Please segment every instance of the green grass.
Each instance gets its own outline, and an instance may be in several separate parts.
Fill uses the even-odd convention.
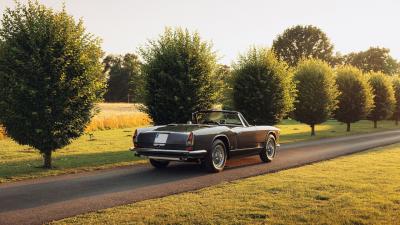
[[[95,140],[89,140],[89,136],[85,135],[75,141],[70,145],[58,151],[54,155],[54,165],[57,169],[49,170],[38,168],[42,163],[42,159],[38,152],[27,146],[22,146],[17,144],[10,139],[0,140],[0,183],[13,181],[30,178],[92,170],[135,164],[139,159],[132,154],[128,149],[132,144],[131,139],[134,128],[129,129],[117,129],[92,132]],[[345,125],[334,121],[329,121],[316,127],[317,136],[311,138],[309,126],[290,120],[286,120],[277,126],[281,128],[281,143],[285,143],[297,141],[304,141],[314,139],[348,135]],[[361,121],[353,125],[353,129],[349,134],[354,134],[399,128],[395,126],[393,121],[383,121],[379,123],[379,128],[374,129],[371,121]]]
[[[69,173],[74,173],[82,171],[87,171],[107,168],[119,166],[130,165],[136,162],[139,158],[135,157],[128,149],[132,146],[132,136],[134,128],[130,129],[120,129],[92,132],[94,137],[90,140],[89,135],[85,135],[75,141],[70,145],[54,153],[53,163],[56,169],[48,170],[39,168],[42,164],[42,157],[37,151],[27,146],[18,145],[10,139],[0,140],[0,183],[30,178]]]
[[[346,125],[341,123],[334,120],[329,120],[322,124],[316,126],[316,136],[312,137],[310,136],[311,132],[311,129],[308,125],[299,123],[293,120],[285,120],[276,126],[281,129],[281,138],[280,142],[283,143],[312,140],[317,139],[350,135],[381,131],[385,130],[394,129],[399,129],[400,126],[396,126],[394,121],[378,121],[378,128],[373,128],[373,122],[365,120],[360,121],[351,125],[351,132],[346,132]]]
[[[81,215],[54,222],[51,224],[217,224],[399,224],[400,218],[400,144],[374,150],[302,167],[223,184],[193,192],[179,194],[157,199],[149,200]]]

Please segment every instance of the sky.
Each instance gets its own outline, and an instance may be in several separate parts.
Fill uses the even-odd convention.
[[[150,39],[156,39],[164,30],[165,26],[187,28],[192,31],[198,31],[202,38],[212,42],[215,50],[218,54],[220,63],[230,64],[237,58],[238,54],[243,53],[253,46],[271,47],[273,40],[287,28],[298,24],[318,26],[326,33],[335,46],[335,50],[344,54],[355,51],[367,50],[371,45],[389,48],[393,57],[400,61],[400,0],[333,0],[329,1],[317,0],[263,0],[128,0],[38,0],[43,4],[56,9],[60,9],[64,1],[68,12],[77,19],[82,18],[86,27],[89,32],[98,36],[103,40],[102,47],[105,52],[110,54],[124,54],[130,52],[135,52]],[[0,0],[0,15],[2,15],[5,8],[14,6],[14,0]]]

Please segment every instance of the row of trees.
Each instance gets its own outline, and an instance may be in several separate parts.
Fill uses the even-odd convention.
[[[217,103],[240,110],[251,120],[257,123],[275,124],[288,115],[313,127],[333,115],[339,120],[349,124],[368,115],[371,120],[377,121],[388,117],[393,110],[394,96],[399,100],[400,81],[394,80],[395,93],[388,77],[378,72],[369,74],[373,70],[394,74],[399,69],[394,66],[397,62],[381,49],[342,57],[332,56],[333,48],[328,39],[318,28],[310,26],[297,26],[289,29],[275,40],[272,50],[252,48],[238,59],[232,67],[217,64],[217,56],[210,43],[202,40],[199,34],[182,29],[167,29],[158,39],[150,41],[140,51],[142,63],[135,54],[103,57],[99,39],[86,31],[82,21],[75,21],[65,10],[55,11],[37,2],[30,1],[26,4],[17,3],[14,9],[6,9],[1,20],[0,35],[0,124],[4,125],[8,136],[19,143],[31,146],[39,150],[44,157],[44,168],[50,168],[52,152],[69,144],[71,140],[82,135],[93,114],[95,103],[104,98],[109,101],[122,101],[130,95],[136,101],[143,101],[156,124],[190,121],[191,112],[212,107]],[[370,75],[364,75],[354,67],[340,67],[334,71],[330,66],[343,64],[344,61],[353,64]],[[396,106],[396,119],[399,113]]]
[[[374,122],[376,128],[377,121],[386,119],[393,115],[398,119],[397,109],[400,104],[394,96],[400,95],[398,88],[399,78],[395,76],[388,76],[381,72],[371,71],[367,73],[354,66],[348,65],[337,65],[333,67],[329,62],[304,56],[295,66],[290,66],[277,56],[276,49],[252,48],[245,54],[241,55],[231,68],[221,66],[216,64],[216,56],[208,42],[201,41],[197,33],[191,34],[187,30],[177,29],[167,29],[163,35],[156,41],[152,41],[141,51],[144,58],[143,71],[145,75],[147,95],[145,102],[149,109],[149,113],[157,124],[176,122],[184,122],[190,119],[190,113],[200,109],[211,108],[215,103],[220,103],[240,111],[249,119],[256,124],[275,124],[282,120],[285,116],[289,116],[303,123],[309,124],[312,130],[311,134],[315,135],[315,125],[323,122],[332,117],[346,124],[349,132],[351,123],[367,118]]]
[[[286,62],[289,67],[295,68],[300,61],[306,58],[310,58],[319,59],[334,67],[346,65],[351,65],[360,69],[363,73],[374,72],[382,72],[388,75],[394,75],[399,73],[400,69],[400,64],[390,54],[389,49],[377,47],[372,47],[365,51],[355,52],[343,55],[338,52],[334,53],[334,46],[324,32],[315,26],[302,26],[298,25],[287,29],[273,41],[272,48],[278,60]],[[112,102],[123,101],[144,102],[145,90],[144,73],[141,72],[141,63],[134,54],[129,53],[124,56],[116,56],[110,55],[105,58],[103,63],[105,67],[106,75],[109,79],[105,100]],[[218,65],[215,72],[217,85],[220,90],[226,87],[226,83],[229,82],[229,77],[230,67],[226,65]],[[225,94],[218,98],[221,103],[228,107],[232,108],[232,102]],[[114,67],[110,67],[110,58],[112,61]],[[199,34],[192,34],[197,35],[200,40]],[[130,61],[127,64],[126,60]]]
[[[381,72],[372,72],[365,74],[354,66],[340,66],[334,69],[327,63],[318,59],[305,59],[299,62],[296,68],[292,69],[283,62],[278,60],[272,50],[252,48],[246,55],[240,57],[239,61],[234,66],[233,98],[235,107],[256,123],[265,124],[276,124],[285,116],[289,115],[300,122],[310,125],[312,135],[315,135],[315,125],[322,123],[333,117],[339,121],[347,124],[347,131],[350,131],[350,124],[366,118],[374,122],[374,127],[377,127],[377,121],[389,118],[393,115],[397,122],[399,118],[400,94],[399,84],[400,80],[397,76],[389,77]]]

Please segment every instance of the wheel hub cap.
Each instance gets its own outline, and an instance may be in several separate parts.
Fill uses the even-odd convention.
[[[221,168],[223,166],[225,159],[225,154],[224,149],[220,146],[216,146],[212,154],[212,159],[213,163],[216,168]]]

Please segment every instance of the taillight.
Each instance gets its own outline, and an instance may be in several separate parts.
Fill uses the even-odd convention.
[[[189,146],[193,146],[194,142],[194,137],[193,132],[190,132],[188,138],[187,137],[187,141],[186,145]]]

